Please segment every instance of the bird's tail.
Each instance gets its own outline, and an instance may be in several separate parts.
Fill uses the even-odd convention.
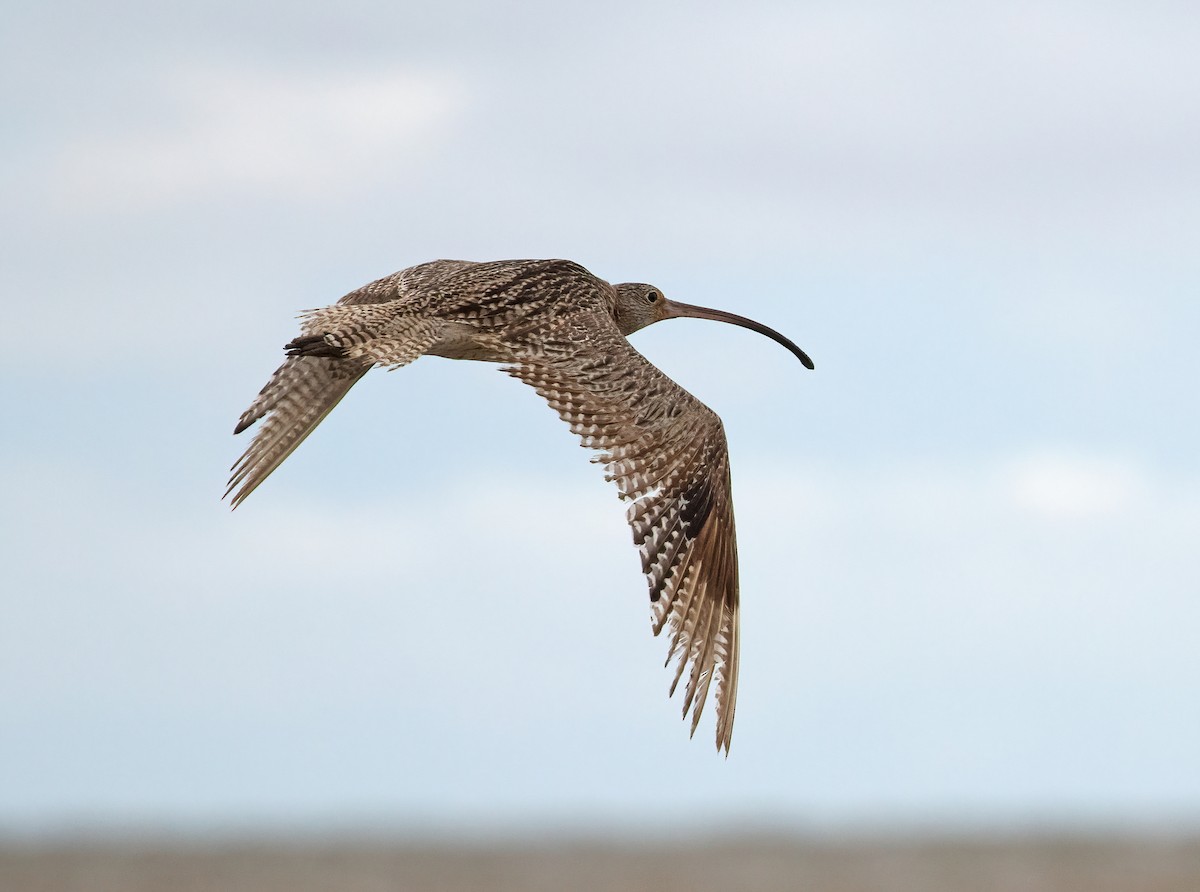
[[[331,355],[295,355],[290,356],[277,370],[248,409],[242,415],[234,431],[237,435],[265,417],[249,447],[234,465],[225,498],[234,493],[231,503],[234,509],[277,468],[329,413],[373,364],[368,360],[347,358]]]

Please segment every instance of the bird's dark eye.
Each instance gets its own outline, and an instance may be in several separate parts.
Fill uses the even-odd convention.
[[[647,295],[647,300],[652,303],[657,301],[661,295],[656,291],[651,290]]]

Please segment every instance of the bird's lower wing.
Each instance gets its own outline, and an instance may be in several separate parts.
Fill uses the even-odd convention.
[[[336,305],[303,313],[302,334],[284,347],[289,355],[238,422],[235,435],[266,417],[250,446],[234,466],[225,496],[236,490],[231,503],[235,508],[291,454],[370,368],[377,364],[399,369],[422,355],[436,342],[441,325],[424,316],[407,312],[403,299],[383,300],[379,297],[389,292],[382,285],[371,294],[368,287],[346,296]]]
[[[649,584],[654,634],[669,625],[672,637],[667,662],[679,658],[671,690],[673,694],[686,666],[692,667],[684,693],[683,714],[692,711],[691,732],[696,729],[711,682],[716,679],[717,747],[728,752],[736,704],[739,639],[739,598],[736,544],[726,439],[719,417],[649,362],[626,341],[606,314],[597,313],[568,318],[528,343],[514,345],[515,363],[505,370],[536,389],[581,438],[582,445],[602,451],[595,460],[606,464],[608,477],[631,504],[627,515]]]
[[[234,433],[240,433],[259,420],[266,417],[250,445],[234,466],[225,496],[234,493],[231,503],[235,508],[277,468],[321,422],[371,366],[370,361],[324,356],[294,356],[288,358],[277,370],[252,404],[241,417]]]

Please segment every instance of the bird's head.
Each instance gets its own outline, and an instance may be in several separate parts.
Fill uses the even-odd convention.
[[[789,350],[809,369],[814,368],[812,360],[792,341],[771,328],[744,317],[723,311],[675,302],[667,299],[657,287],[642,283],[623,283],[616,286],[615,318],[619,329],[625,336],[664,319],[689,317],[725,322],[749,329],[769,337]]]

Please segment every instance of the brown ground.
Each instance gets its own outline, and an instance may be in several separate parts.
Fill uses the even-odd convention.
[[[1142,892],[1198,892],[1200,888],[1200,839],[1015,838],[998,840],[696,842],[658,845],[572,844],[459,847],[374,843],[140,846],[136,844],[0,847],[0,891],[5,892],[243,892],[306,892],[311,889],[350,892],[491,890],[533,892],[675,892],[798,890],[809,892]]]

